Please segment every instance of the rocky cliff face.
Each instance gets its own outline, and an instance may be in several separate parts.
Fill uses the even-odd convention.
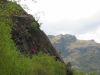
[[[72,43],[78,40],[77,39],[75,36],[67,34],[65,35],[60,34],[60,35],[55,36],[51,35],[48,35],[49,38],[51,42],[61,55],[63,57],[67,57],[65,56],[69,54],[67,54],[68,52],[67,53],[68,48],[67,47]]]
[[[45,33],[41,30],[40,31],[39,24],[31,15],[27,14],[19,16],[16,15],[13,15],[12,18],[13,23],[12,30],[12,38],[14,41],[17,47],[20,51],[21,52],[27,54],[35,54],[41,51],[48,54],[52,56],[55,56],[56,58],[57,59],[63,62],[63,61],[58,54],[55,48],[53,47]]]
[[[54,56],[59,60],[62,62],[63,62],[60,57],[56,51],[56,50],[52,45],[47,37],[44,32],[40,30],[38,22],[30,15],[25,12],[20,6],[15,3],[7,1],[7,3],[4,2],[5,0],[1,0],[0,3],[0,60],[3,62],[0,62],[0,74],[3,75],[17,75],[21,74],[22,75],[34,75],[38,74],[45,75],[53,75],[58,74],[65,75],[65,69],[64,64],[54,60],[51,56]],[[27,57],[23,57],[23,55],[19,54],[19,51],[17,54],[16,50],[18,50],[22,53],[24,54],[28,54],[28,59]],[[37,54],[40,50],[41,51],[47,54]],[[31,60],[29,57],[29,53],[31,58],[31,55],[36,54],[36,55],[33,56]],[[3,1],[3,5],[1,2]]]
[[[67,34],[65,35],[59,35],[55,36],[51,35],[48,36],[54,46],[59,52],[63,58],[66,63],[70,61],[72,63],[73,67],[81,69],[87,71],[95,71],[99,72],[100,68],[100,59],[99,61],[100,55],[100,44],[95,42],[96,41],[90,40],[78,40],[75,36]]]

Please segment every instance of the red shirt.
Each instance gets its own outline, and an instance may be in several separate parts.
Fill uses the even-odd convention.
[[[34,49],[33,47],[31,51],[33,52],[31,53],[33,53],[37,52],[36,51],[35,47]]]

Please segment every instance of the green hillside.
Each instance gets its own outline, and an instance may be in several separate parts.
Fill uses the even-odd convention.
[[[12,20],[12,16],[15,15],[19,16],[27,14],[20,6],[21,5],[16,4],[15,2],[11,2],[6,0],[0,0],[0,75],[66,75],[66,71],[65,66],[62,62],[55,60],[55,57],[53,56],[48,55],[50,54],[46,54],[42,52],[40,52],[36,54],[32,55],[31,59],[30,56],[27,54],[25,55],[19,52],[21,51],[19,50],[18,49],[15,42],[14,41],[13,39],[12,41],[12,35],[11,33],[13,24]],[[84,73],[80,71],[73,70],[73,75],[87,75],[87,73],[84,72]],[[33,30],[37,31],[38,26],[39,28],[37,21],[35,22],[37,23],[32,23]],[[97,75],[94,73],[90,73],[92,74],[88,74],[90,75]],[[69,66],[69,70],[70,68],[72,66]],[[68,67],[67,68],[68,70]]]
[[[65,75],[65,71],[64,66],[63,64],[59,62],[54,60],[54,58],[48,55],[41,53],[37,54],[39,55],[34,55],[31,60],[30,58],[23,55],[19,53],[14,43],[11,38],[11,28],[13,23],[12,22],[10,17],[14,14],[19,15],[24,14],[24,12],[22,8],[18,5],[15,3],[9,2],[5,2],[7,3],[0,3],[0,75]]]

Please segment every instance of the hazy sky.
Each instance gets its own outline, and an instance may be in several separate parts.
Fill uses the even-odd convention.
[[[48,34],[55,34],[53,35],[62,34],[60,33],[65,34],[71,34],[75,35],[80,39],[87,39],[85,40],[91,39],[95,39],[95,41],[100,42],[100,0],[35,0],[38,2],[36,3],[35,3],[29,0],[26,0],[24,3],[24,0],[20,3],[23,5],[23,4],[27,4],[29,9],[31,10],[27,10],[29,13],[38,17],[40,16],[40,22],[42,22],[43,23],[41,27],[41,29],[45,31]]]

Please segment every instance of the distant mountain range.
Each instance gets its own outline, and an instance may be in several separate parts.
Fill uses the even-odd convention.
[[[69,34],[63,35],[61,34],[56,36],[52,35],[48,35],[48,36],[51,41],[51,42],[58,51],[66,63],[69,62],[71,62],[74,68],[83,69],[81,70],[88,71],[93,71],[100,72],[100,44],[95,42],[94,40],[79,40],[74,36]]]

